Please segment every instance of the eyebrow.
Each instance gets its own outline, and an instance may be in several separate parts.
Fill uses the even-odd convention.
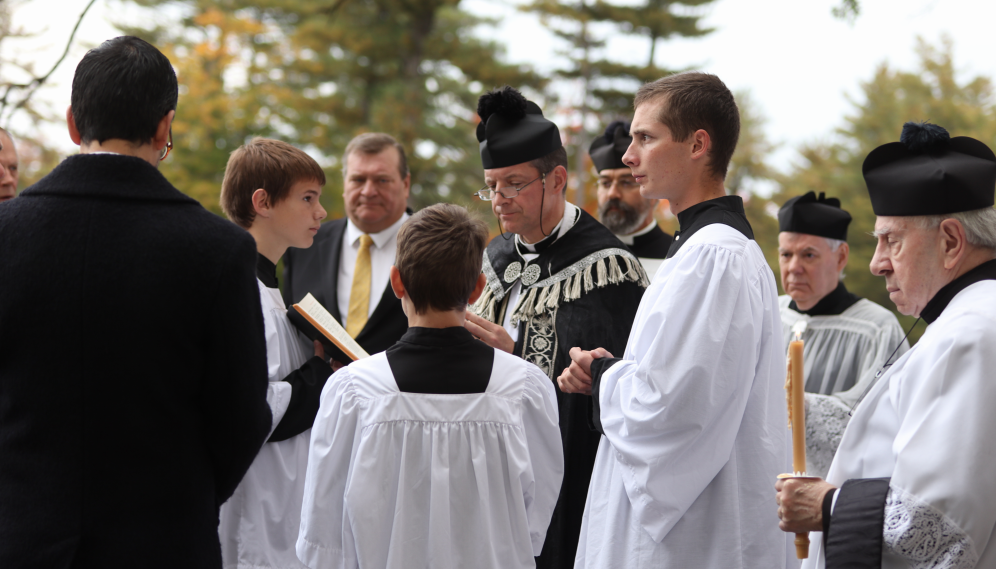
[[[649,135],[649,133],[643,128],[638,128],[640,129],[631,130],[630,135],[631,138],[636,136],[639,135]]]
[[[877,229],[871,232],[870,235],[877,238],[883,236],[888,235],[896,231],[893,227],[887,226],[881,229]]]

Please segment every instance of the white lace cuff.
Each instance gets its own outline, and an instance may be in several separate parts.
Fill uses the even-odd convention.
[[[958,526],[932,506],[901,490],[890,487],[885,506],[884,537],[884,548],[908,561],[912,569],[971,569],[975,567],[979,558],[971,538]]]

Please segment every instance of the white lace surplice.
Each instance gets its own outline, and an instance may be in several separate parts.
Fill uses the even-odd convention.
[[[883,375],[855,411],[826,479],[839,487],[847,479],[892,477],[885,510],[883,569],[959,569],[996,567],[996,544],[991,540],[996,524],[996,455],[992,441],[996,430],[996,351],[991,345],[996,335],[996,281],[987,280],[972,285],[959,292],[919,341]],[[824,568],[821,533],[811,533],[810,557],[804,569]]]
[[[224,569],[286,569],[299,569],[304,567],[297,558],[294,548],[299,525],[310,430],[281,442],[265,443],[234,494],[221,508],[219,531]],[[290,323],[286,316],[286,309],[278,289],[267,287],[259,282],[266,340],[269,387],[267,398],[273,413],[272,432],[286,411],[291,396],[291,385],[282,380],[305,363],[313,353],[312,345]]]
[[[360,360],[337,372],[326,384],[312,436],[300,533],[296,548],[300,558],[313,568],[511,568],[534,567],[534,558],[541,550],[563,478],[563,455],[556,398],[552,382],[536,366],[497,350],[492,373],[485,393],[453,395],[400,392],[384,353]]]

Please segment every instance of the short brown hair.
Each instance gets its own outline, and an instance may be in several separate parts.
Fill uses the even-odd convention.
[[[250,228],[255,218],[255,210],[252,203],[252,195],[259,188],[266,190],[271,205],[275,205],[286,198],[291,187],[301,180],[315,180],[323,187],[326,182],[325,173],[316,161],[300,149],[282,141],[257,137],[232,152],[227,164],[222,185],[220,200],[223,211],[232,221],[244,228]]]
[[[660,110],[657,120],[669,128],[674,141],[684,141],[697,130],[702,129],[708,133],[712,141],[709,169],[718,179],[725,179],[728,167],[739,138],[740,124],[740,115],[733,95],[722,81],[715,75],[699,72],[684,72],[671,75],[643,85],[637,91],[634,102],[634,108],[651,101],[667,100]]]
[[[347,174],[346,165],[349,156],[355,152],[360,152],[364,154],[373,155],[378,154],[389,147],[395,148],[399,157],[398,167],[400,176],[403,180],[409,173],[406,154],[404,148],[395,138],[388,134],[384,133],[364,133],[353,138],[347,145],[344,151],[342,161],[342,169],[344,178]]]
[[[430,309],[438,311],[464,310],[475,287],[482,269],[483,252],[488,240],[487,226],[482,220],[459,205],[440,203],[421,210],[405,222],[398,232],[396,259],[395,263],[406,291],[417,313],[424,314]]]

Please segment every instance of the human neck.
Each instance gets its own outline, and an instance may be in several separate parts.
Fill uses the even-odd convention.
[[[723,181],[710,178],[706,178],[698,180],[692,184],[680,195],[669,198],[669,207],[671,212],[675,215],[696,204],[725,196],[726,192]]]
[[[409,327],[438,328],[463,327],[466,319],[465,311],[461,310],[440,311],[430,310],[424,313],[417,313],[410,301],[407,301],[405,306],[408,319]]]
[[[527,233],[518,234],[523,243],[532,245],[539,242],[553,233],[553,228],[557,227],[563,219],[566,208],[566,201],[562,199],[543,216],[542,228],[538,226]],[[544,229],[548,233],[543,233]]]
[[[136,157],[144,160],[150,163],[154,167],[158,168],[159,162],[159,152],[150,144],[144,144],[136,146],[133,142],[120,139],[109,139],[102,142],[94,140],[80,145],[80,153],[84,154],[104,152]]]
[[[263,224],[259,223],[259,218],[248,230],[256,242],[258,252],[276,265],[289,247],[285,244],[282,244],[269,233],[265,228]]]

